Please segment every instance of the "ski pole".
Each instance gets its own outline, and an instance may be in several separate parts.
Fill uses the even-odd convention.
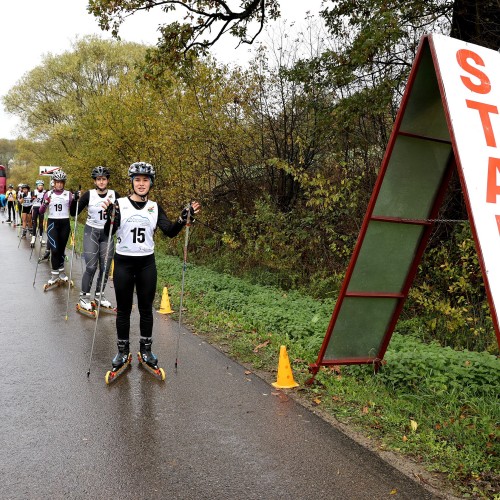
[[[32,246],[31,244],[31,251],[29,260],[31,261],[32,256],[34,248],[36,243],[36,239],[38,235],[38,227],[35,232],[35,242]]]
[[[72,253],[70,265],[70,271],[68,285],[67,305],[65,319],[67,322],[68,318],[69,301],[71,288],[72,271],[74,255],[76,238],[76,234],[78,215],[78,208],[80,195],[81,185],[79,185],[78,190],[78,198],[76,202],[76,208],[74,228],[73,236],[72,249]]]
[[[182,315],[183,303],[185,276],[187,261],[187,253],[189,237],[189,231],[191,224],[191,204],[189,203],[186,208],[187,208],[187,214],[185,235],[185,239],[183,253],[183,259],[182,276],[181,285],[180,306],[179,311],[178,330],[176,350],[175,365],[175,372],[177,372],[180,335]]]
[[[39,235],[39,231],[41,231],[41,228],[39,228],[40,225],[39,220],[36,228],[35,231],[35,241],[33,245],[32,246],[30,242],[31,247],[31,251],[29,260],[31,261],[31,260],[36,242],[37,236]],[[32,229],[33,227],[33,207],[32,209],[31,215],[32,219]]]
[[[110,224],[105,260],[104,265],[104,269],[102,274],[100,286],[101,300],[99,300],[98,305],[94,328],[93,337],[90,356],[89,361],[87,376],[89,379],[92,359],[99,316],[100,316],[100,309],[101,305],[104,280],[108,263],[109,258],[109,254],[111,243],[112,237],[112,233],[115,220],[116,208],[115,202],[113,205],[112,211],[110,219]]]
[[[33,283],[33,288],[35,285],[35,284],[37,273],[38,266],[40,262],[42,251],[42,244],[40,243],[39,253],[37,261]]]

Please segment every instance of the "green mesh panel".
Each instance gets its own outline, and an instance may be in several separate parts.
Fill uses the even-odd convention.
[[[442,103],[434,67],[432,61],[429,47],[426,47],[422,57],[409,100],[406,107],[400,130],[404,132],[416,134],[443,140],[450,140],[449,132]]]
[[[331,360],[345,358],[368,357],[377,358],[383,338],[397,303],[395,299],[345,297],[341,310],[336,322],[326,353],[325,358]]]
[[[371,221],[367,230],[360,253],[356,262],[348,288],[349,292],[375,292],[400,293],[405,282],[410,267],[415,256],[424,228],[420,225],[416,225]]]
[[[452,149],[451,145],[402,136],[398,136],[373,212],[373,216],[387,216],[414,219],[426,219],[429,215],[438,190],[443,178]]]

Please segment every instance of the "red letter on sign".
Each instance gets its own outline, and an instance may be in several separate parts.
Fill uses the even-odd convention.
[[[496,147],[496,143],[494,134],[490,118],[489,113],[493,113],[498,114],[498,108],[495,106],[470,100],[466,100],[467,107],[471,109],[475,109],[479,111],[481,121],[483,128],[484,133],[486,140],[487,146]]]
[[[460,67],[480,80],[480,84],[473,83],[469,77],[461,76],[461,80],[468,89],[479,94],[487,94],[491,89],[491,84],[489,79],[486,74],[469,64],[468,59],[472,59],[477,65],[484,66],[484,63],[481,57],[477,54],[469,50],[462,49],[457,52],[456,57]]]
[[[488,168],[487,191],[487,197],[486,199],[487,203],[496,203],[496,196],[500,194],[500,186],[497,185],[497,172],[500,171],[500,159],[496,158],[489,158]]]

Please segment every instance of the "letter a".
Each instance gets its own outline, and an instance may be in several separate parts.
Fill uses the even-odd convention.
[[[500,171],[500,158],[489,158],[488,168],[487,191],[486,203],[496,203],[497,201],[496,197],[500,194],[500,187],[497,183],[497,172]]]

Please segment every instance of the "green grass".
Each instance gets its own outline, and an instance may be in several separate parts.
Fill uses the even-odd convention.
[[[380,447],[409,456],[429,470],[442,473],[461,495],[496,498],[500,490],[500,447],[499,442],[500,420],[500,364],[494,355],[442,348],[436,344],[425,344],[408,333],[408,325],[400,325],[405,335],[394,334],[380,372],[376,376],[368,365],[320,369],[313,386],[307,388],[303,383],[310,377],[308,365],[315,361],[334,306],[333,300],[322,302],[294,292],[287,293],[275,288],[253,284],[203,267],[188,265],[186,272],[183,319],[198,333],[236,359],[275,377],[280,345],[286,345],[296,381],[301,384],[301,394],[319,408],[378,442]],[[168,287],[173,309],[178,311],[182,271],[182,260],[171,256],[157,256],[159,299],[164,286]]]

